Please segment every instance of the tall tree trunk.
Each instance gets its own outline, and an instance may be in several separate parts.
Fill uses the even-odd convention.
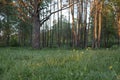
[[[80,35],[81,39],[80,37],[81,41],[80,42],[81,44],[81,48],[83,48],[84,46],[83,38],[84,40],[83,36],[84,37],[83,33],[84,33],[83,21],[84,11],[84,0],[81,0],[81,24]]]
[[[72,46],[75,47],[77,46],[77,38],[75,29],[74,18],[74,6],[75,5],[71,6],[71,10],[72,20]],[[74,3],[74,0],[70,0],[70,4]]]
[[[59,48],[60,46],[60,30],[59,26],[60,22],[59,17],[59,13],[58,11],[57,17],[58,15],[58,23],[57,28],[58,26],[57,34],[58,38],[57,36],[57,43]],[[57,9],[59,10],[59,0],[57,0],[58,4],[57,2]]]
[[[10,34],[7,34],[6,37],[6,45],[9,46],[10,36]]]
[[[60,14],[60,35],[61,33],[60,38],[60,44],[63,44],[63,35],[62,30],[63,26],[62,21],[63,16],[62,13],[63,13],[61,9]],[[62,4],[63,6],[62,1],[64,0],[60,0],[60,7],[62,10]]]
[[[35,49],[39,49],[40,47],[40,24],[38,15],[33,15],[33,27],[32,40],[32,47]]]
[[[78,13],[77,14],[78,22],[77,23],[78,29],[77,42],[77,46],[80,47],[81,43],[80,45],[81,37],[81,29],[82,17],[82,13],[81,9],[82,11],[81,7],[82,9],[81,4],[82,4],[81,1],[77,0],[79,3],[80,4],[77,4]]]
[[[98,47],[97,44],[97,21],[98,23],[97,18],[97,13],[98,15],[97,10],[97,2],[98,1],[94,0],[95,8],[94,20],[94,24],[93,37],[93,42],[92,46],[93,48],[97,48]]]
[[[117,15],[117,22],[118,34],[118,43],[120,46],[120,11]]]
[[[39,2],[38,0],[34,0],[34,5],[33,3],[34,9],[34,13],[32,15],[32,21],[33,25],[32,32],[32,48],[35,49],[39,49],[40,47],[40,28],[42,25],[40,23],[40,18],[39,14],[40,10],[38,9],[39,7],[38,1]]]
[[[94,0],[95,9],[94,20],[94,24],[93,37],[93,42],[92,46],[93,48],[97,48],[98,47],[97,44],[97,2],[98,1]]]
[[[86,1],[84,4],[84,48],[88,47],[87,46],[87,4],[88,4],[87,0]]]
[[[69,20],[68,18],[69,22],[70,32],[69,45],[71,48],[72,46],[72,33],[70,21],[71,21],[71,15],[70,17],[71,13],[71,8],[69,8]],[[72,3],[70,2],[72,1],[68,0],[69,5]]]
[[[118,25],[118,37],[119,37],[119,44],[120,44],[120,16],[118,17],[118,22],[117,25]],[[119,14],[120,15],[120,14]]]
[[[42,46],[44,49],[45,45],[45,24],[43,24],[42,27],[43,27],[42,34]],[[43,13],[43,19],[45,17],[44,13],[44,9],[42,13]]]
[[[6,46],[9,46],[10,36],[10,18],[9,20],[10,17],[8,15],[7,19],[7,23],[5,24],[8,24],[4,26],[6,26]]]
[[[98,39],[97,44],[98,42],[98,47],[100,47],[100,41],[101,35],[101,31],[102,25],[101,27],[102,23],[102,13],[101,15],[102,9],[102,2],[101,0],[99,7],[99,11],[98,16],[99,20],[98,31]]]
[[[22,43],[21,37],[22,39],[22,33],[21,26],[19,26],[18,33],[18,42],[20,47]]]

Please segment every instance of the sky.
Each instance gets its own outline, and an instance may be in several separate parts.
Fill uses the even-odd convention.
[[[72,17],[71,14],[69,15],[70,12],[71,12],[69,8],[68,9],[62,10],[62,15],[64,15],[66,18],[70,23],[72,22]],[[55,19],[56,20],[58,19],[58,13],[53,14],[50,19],[51,19],[51,21],[49,20],[47,22],[47,24],[52,26],[53,25],[53,21]],[[60,0],[54,0],[54,2],[52,2],[52,4],[57,3],[55,6],[51,6],[52,9],[51,10],[52,10],[52,12],[54,12],[54,7],[55,7],[55,11],[57,11],[57,5],[59,3],[59,9],[60,9]],[[64,2],[62,4],[63,7],[66,4],[68,5],[68,2],[66,2],[66,0],[62,0]],[[77,9],[75,8],[75,13],[74,13],[74,17],[77,18]],[[59,17],[61,16],[61,11],[59,12]],[[0,19],[3,19],[3,17],[2,16],[0,16]],[[69,16],[70,16],[70,21],[69,21]],[[89,13],[88,13],[88,17],[89,17]],[[88,9],[88,12],[89,12],[89,9]],[[88,21],[88,18],[87,18],[87,21]],[[58,3],[56,2],[59,1]]]
[[[62,10],[62,15],[64,15],[68,21],[71,23],[72,21],[71,11],[70,11],[70,8],[64,10]],[[58,13],[56,13],[51,16],[50,20],[47,21],[48,25],[50,25],[53,26],[53,21],[54,21],[54,18],[56,20],[58,19]],[[52,12],[54,12],[54,7],[56,12],[58,9],[57,9],[57,4],[55,6],[51,6]],[[75,9],[74,10],[75,12],[74,13],[74,17],[77,18],[77,8],[75,7]],[[88,6],[87,23],[89,21],[89,12],[91,11],[89,10],[89,6]],[[51,3],[54,4],[57,3],[57,1],[59,1],[59,9],[60,9],[60,0],[54,0],[54,2]],[[66,4],[68,5],[68,3],[66,2],[66,0],[62,0],[64,2],[62,4],[63,7]],[[61,11],[59,11],[59,18],[61,14]],[[69,16],[70,16],[70,21],[69,21]],[[69,14],[70,13],[70,15]],[[52,20],[50,21],[50,20]],[[41,29],[42,29],[42,28]]]

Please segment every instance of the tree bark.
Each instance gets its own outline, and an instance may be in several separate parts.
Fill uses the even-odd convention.
[[[87,4],[88,4],[87,0],[86,1],[84,4],[84,48],[88,47],[87,46]]]
[[[72,20],[72,44],[73,48],[77,46],[77,38],[75,28],[74,15],[74,6],[75,5],[71,6],[71,10]],[[70,4],[74,3],[74,1],[70,0]]]
[[[40,47],[40,26],[39,17],[37,15],[33,15],[33,25],[32,38],[32,48],[35,49],[39,49]]]
[[[102,25],[101,27],[102,21],[102,13],[101,15],[102,9],[102,2],[100,2],[100,7],[99,5],[100,9],[98,15],[99,13],[98,17],[99,15],[99,19],[98,32],[98,41],[97,44],[98,42],[98,47],[100,47],[100,41],[101,35],[101,31]]]
[[[118,19],[117,20],[118,32],[118,43],[120,46],[120,14],[119,12],[117,17]]]
[[[97,44],[97,21],[98,23],[97,18],[97,13],[98,15],[97,8],[97,2],[98,1],[94,0],[95,8],[94,20],[94,24],[93,37],[93,42],[92,46],[93,48],[97,48],[98,47]]]
[[[78,10],[77,17],[78,19],[77,24],[78,28],[77,41],[77,47],[80,47],[81,43],[80,45],[81,37],[81,29],[82,17],[82,8],[81,10],[82,6],[81,4],[83,3],[81,1],[79,2],[79,0],[77,0],[79,3],[77,5]]]

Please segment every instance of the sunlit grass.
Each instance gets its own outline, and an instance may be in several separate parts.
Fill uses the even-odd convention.
[[[89,48],[85,50],[78,50],[74,49],[72,50],[48,49],[38,50],[34,50],[27,48],[0,48],[0,80],[120,80],[120,49],[114,49],[116,50],[109,49],[105,50],[93,50]]]

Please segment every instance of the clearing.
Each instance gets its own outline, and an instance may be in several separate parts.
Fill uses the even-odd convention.
[[[33,50],[28,48],[0,48],[0,80],[120,80],[120,49],[104,49],[94,50],[90,49],[82,50],[76,50],[54,49],[53,49]]]

